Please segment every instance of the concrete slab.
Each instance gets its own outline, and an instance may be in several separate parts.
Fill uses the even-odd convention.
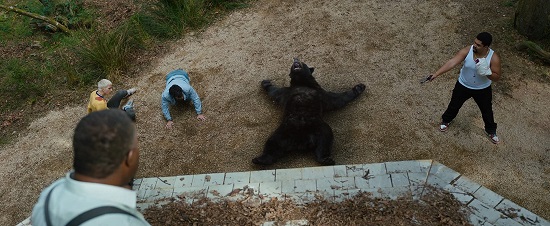
[[[418,199],[425,193],[434,188],[444,189],[449,192],[460,202],[467,205],[471,213],[468,218],[472,224],[485,226],[498,225],[521,225],[550,226],[549,222],[524,208],[482,186],[440,163],[432,160],[405,161],[314,167],[238,172],[217,173],[166,177],[138,178],[134,181],[133,189],[137,191],[138,207],[140,212],[153,205],[159,205],[158,200],[172,198],[190,203],[201,198],[206,197],[216,200],[240,200],[252,205],[259,205],[272,199],[292,199],[298,204],[303,204],[316,200],[316,196],[321,196],[328,200],[335,201],[343,201],[363,192],[367,192],[376,197],[395,199],[399,197],[405,198]],[[284,225],[300,225],[307,221],[289,221]],[[30,226],[30,219],[26,219],[17,226]],[[263,225],[273,225],[275,222],[267,222]]]

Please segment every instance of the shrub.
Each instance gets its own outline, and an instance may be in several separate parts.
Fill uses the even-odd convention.
[[[98,35],[95,40],[90,43],[85,47],[81,48],[79,52],[85,67],[92,69],[97,69],[102,74],[112,81],[118,81],[122,72],[128,68],[130,62],[128,60],[130,54],[137,48],[141,48],[143,41],[140,35],[136,35],[136,29],[131,26],[131,22],[114,31]]]
[[[152,5],[144,14],[138,16],[139,23],[148,34],[161,39],[181,37],[186,28],[193,29],[200,28],[208,23],[208,19],[205,15],[205,0],[159,0],[156,4]]]
[[[209,4],[213,7],[218,8],[218,7],[223,9],[224,10],[233,10],[248,7],[247,1],[243,0],[208,0]]]

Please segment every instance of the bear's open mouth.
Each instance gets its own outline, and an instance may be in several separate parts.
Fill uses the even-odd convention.
[[[302,65],[300,61],[296,58],[294,58],[294,61],[292,66],[292,70],[297,71],[297,70],[301,70],[302,69]]]

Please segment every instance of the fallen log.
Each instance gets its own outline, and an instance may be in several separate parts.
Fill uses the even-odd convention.
[[[519,43],[515,46],[517,50],[522,51],[529,51],[535,53],[536,56],[540,58],[547,63],[550,63],[550,53],[544,50],[538,45],[535,43],[531,41],[524,41],[520,43]]]
[[[70,34],[70,30],[65,26],[57,21],[51,18],[47,17],[37,14],[29,12],[16,8],[12,6],[8,6],[2,5],[0,3],[0,9],[4,9],[4,10],[13,12],[30,17],[44,21],[49,24],[53,25],[54,27],[59,29],[65,33]]]

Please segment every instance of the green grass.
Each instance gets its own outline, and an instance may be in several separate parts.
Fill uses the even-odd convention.
[[[44,65],[40,68],[32,67],[31,64],[37,63],[24,60],[12,58],[1,61],[0,66],[0,74],[3,74],[0,85],[0,93],[2,93],[4,97],[10,97],[8,98],[4,98],[5,108],[8,110],[12,110],[17,109],[27,104],[32,104],[36,101],[38,97],[41,97],[45,94],[47,87],[42,86],[45,76],[41,72],[41,70],[48,70],[49,65]]]
[[[216,8],[220,8],[223,10],[234,10],[249,7],[249,6],[248,2],[244,1],[240,1],[236,0],[232,1],[224,0],[210,0],[209,2],[212,7]]]
[[[149,7],[146,11],[136,14],[133,18],[138,26],[147,34],[160,40],[182,37],[187,30],[196,30],[206,26],[213,21],[216,17],[221,15],[220,13],[247,7],[249,6],[248,1],[236,0],[160,0]]]
[[[105,75],[105,77],[113,81],[117,81],[122,73],[129,67],[130,63],[128,60],[130,53],[143,46],[143,42],[139,35],[136,35],[135,29],[128,24],[108,33],[99,35],[92,42],[80,49],[78,55],[82,58],[84,67],[89,68],[97,68],[99,73]]]
[[[208,19],[205,15],[205,0],[160,0],[155,4],[154,4],[145,12],[136,16],[138,23],[143,29],[148,34],[161,39],[181,37],[186,29],[197,29],[207,24]]]
[[[0,9],[0,40],[5,41],[12,40],[16,40],[32,36],[34,32],[29,28],[28,24],[31,22],[31,18],[23,16],[17,14],[12,12],[7,12]]]

